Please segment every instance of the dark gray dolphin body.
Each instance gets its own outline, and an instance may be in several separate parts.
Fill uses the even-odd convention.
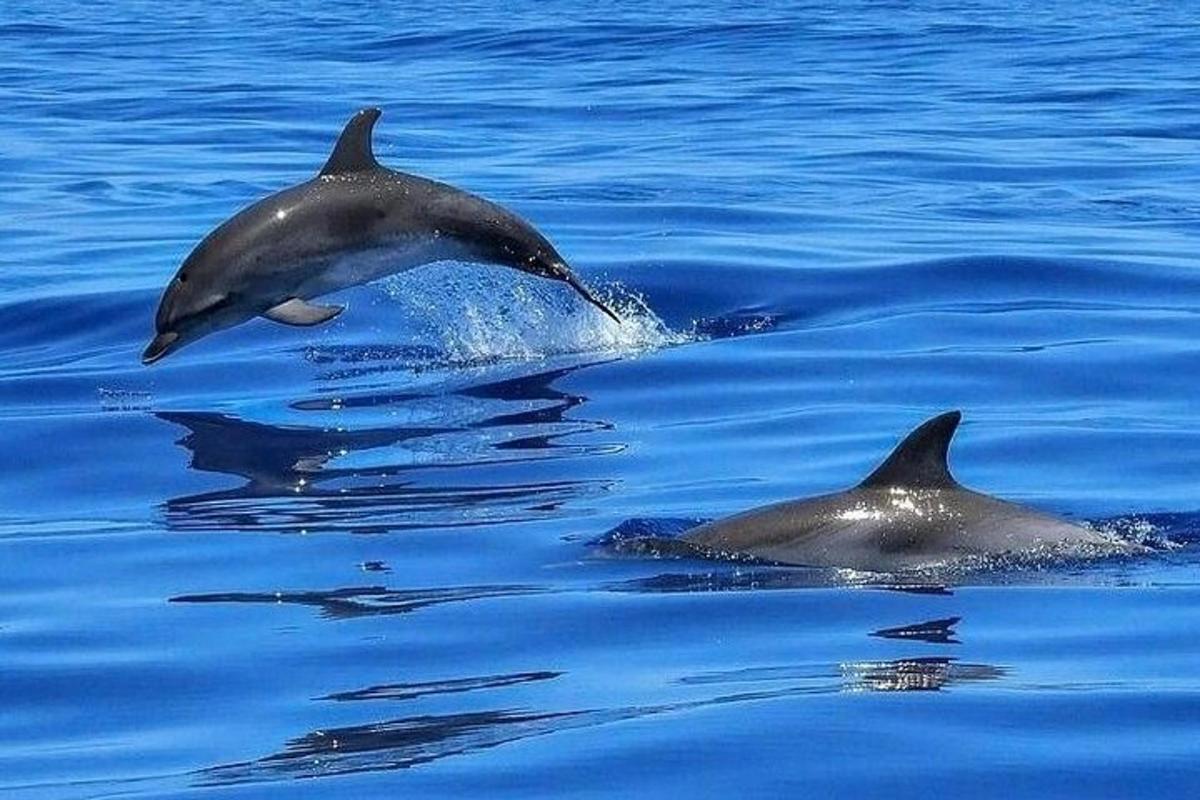
[[[434,261],[458,260],[497,264],[564,282],[614,319],[620,320],[578,281],[550,242],[520,217],[492,202],[438,182],[384,168],[374,159],[371,137],[379,109],[363,109],[348,122],[326,164],[314,179],[270,196],[246,208],[209,233],[190,254],[164,292],[155,318],[156,334],[141,358],[148,364],[201,337],[260,316],[285,324],[306,326],[323,323],[340,314],[342,307],[310,304],[309,299]]]
[[[1101,533],[962,487],[952,476],[947,463],[949,444],[962,416],[957,410],[933,418],[911,432],[874,472],[853,489],[829,495],[768,506],[693,528],[682,536],[683,541],[709,552],[746,555],[778,563],[887,572],[951,562],[964,557],[1006,555],[1051,548],[1055,552],[1081,555],[1115,551],[1122,547]]]

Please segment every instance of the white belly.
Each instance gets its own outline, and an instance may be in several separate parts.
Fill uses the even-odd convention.
[[[349,252],[313,265],[310,276],[297,289],[296,296],[308,299],[370,282],[380,278],[439,261],[456,260],[464,258],[465,250],[460,243],[449,237],[423,237],[399,239],[372,249]]]

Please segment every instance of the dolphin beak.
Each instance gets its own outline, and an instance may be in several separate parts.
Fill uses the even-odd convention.
[[[149,365],[157,361],[166,355],[179,338],[179,334],[173,331],[157,334],[144,351],[141,359],[143,364]]]
[[[599,309],[619,324],[623,322],[618,315],[594,295],[587,287],[574,276],[564,265],[562,279],[586,300]]]

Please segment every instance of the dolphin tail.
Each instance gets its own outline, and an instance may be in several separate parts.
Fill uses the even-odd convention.
[[[602,311],[619,324],[623,322],[618,315],[594,295],[591,290],[568,271],[562,279],[580,294],[587,301]]]

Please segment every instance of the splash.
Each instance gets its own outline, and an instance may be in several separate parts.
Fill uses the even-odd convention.
[[[1103,534],[1153,549],[1168,551],[1178,549],[1200,541],[1200,516],[1193,512],[1170,512],[1111,517],[1094,521],[1088,525]]]
[[[510,360],[538,360],[567,354],[596,353],[628,356],[692,341],[696,334],[673,331],[651,310],[642,296],[616,282],[595,287],[595,292],[621,319],[620,325],[583,301],[563,285],[506,271],[457,264],[432,266],[415,274],[407,273],[393,276],[381,284],[388,302],[399,306],[398,310],[426,346],[421,349],[420,361],[459,366],[480,365]]]

